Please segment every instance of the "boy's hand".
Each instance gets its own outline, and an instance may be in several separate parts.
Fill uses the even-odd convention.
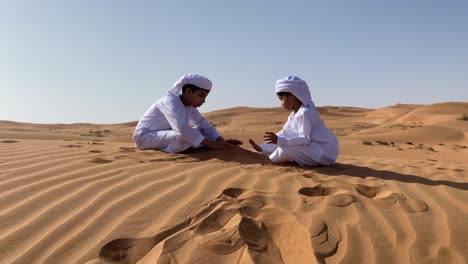
[[[224,141],[230,144],[235,145],[239,146],[237,145],[242,145],[243,143],[242,141],[234,139],[229,139]]]
[[[254,149],[259,152],[263,152],[262,151],[261,147],[257,144],[256,143],[254,140],[250,139],[249,138],[249,142]]]
[[[220,136],[215,140],[218,142],[226,142],[233,145],[242,145],[243,143],[242,141],[234,139],[230,139],[226,140]]]
[[[277,135],[275,133],[271,132],[265,132],[265,133],[264,137],[266,142],[268,143],[277,144]]]
[[[211,149],[230,149],[234,147],[234,145],[227,143],[229,142],[223,141],[209,141],[205,139],[202,143],[205,146]]]

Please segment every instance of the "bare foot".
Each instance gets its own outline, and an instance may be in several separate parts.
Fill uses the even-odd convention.
[[[263,152],[262,151],[261,147],[257,144],[256,144],[254,140],[250,139],[249,138],[249,142],[254,149],[259,152]]]

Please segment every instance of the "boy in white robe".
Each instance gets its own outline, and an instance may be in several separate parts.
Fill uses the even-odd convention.
[[[190,148],[196,148],[203,146],[212,149],[229,149],[236,145],[242,144],[242,142],[237,140],[224,140],[219,133],[199,112],[196,108],[202,106],[212,87],[211,81],[207,78],[199,75],[190,74],[186,74],[181,77],[167,93],[164,97],[156,101],[145,113],[140,119],[135,129],[133,136],[133,140],[137,148],[141,150],[148,149],[158,149],[170,153],[178,153],[186,150]]]
[[[302,166],[312,166],[323,165],[328,166],[334,163],[338,156],[338,142],[336,137],[331,130],[326,127],[315,108],[315,106],[311,99],[309,89],[306,82],[295,76],[290,76],[286,78],[278,80],[276,84],[276,92],[283,106],[287,110],[293,110],[283,128],[278,133],[266,132],[264,136],[267,141],[259,146],[251,138],[249,141],[253,148],[267,156],[274,162],[295,162]]]

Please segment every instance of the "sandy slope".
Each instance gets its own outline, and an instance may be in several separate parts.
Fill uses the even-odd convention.
[[[57,124],[43,125],[0,121],[0,263],[280,263],[467,263],[468,230],[466,224],[468,217],[468,122],[455,120],[468,110],[468,103],[449,102],[432,105],[397,105],[376,110],[350,107],[325,107],[318,109],[325,121],[339,137],[341,154],[337,163],[330,167],[303,168],[289,164],[274,165],[248,146],[230,151],[202,151],[186,154],[167,154],[157,151],[137,151],[130,140],[135,123],[109,125],[87,124]],[[209,113],[205,115],[227,138],[232,137],[246,141],[249,137],[261,142],[263,131],[278,131],[289,114],[278,108],[264,109],[239,107]]]

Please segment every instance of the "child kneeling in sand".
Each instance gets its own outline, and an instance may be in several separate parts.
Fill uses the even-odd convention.
[[[306,82],[295,76],[290,76],[276,81],[276,93],[281,101],[283,107],[287,110],[293,110],[281,131],[277,133],[269,132],[265,132],[266,143],[258,145],[251,138],[249,141],[253,148],[267,156],[274,162],[295,162],[303,166],[307,165],[312,166],[323,165],[327,166],[333,164],[336,160],[338,156],[338,141],[332,131],[325,126],[311,99],[309,89]]]
[[[157,149],[171,153],[178,153],[186,150],[192,147],[196,148],[202,145],[211,149],[229,149],[236,145],[241,145],[243,142],[234,139],[224,140],[219,133],[199,112],[196,108],[200,107],[205,101],[212,87],[212,82],[207,78],[199,75],[187,74],[181,77],[167,93],[165,96],[155,102],[145,113],[140,119],[133,134],[133,140],[138,149],[142,150],[147,149]]]

